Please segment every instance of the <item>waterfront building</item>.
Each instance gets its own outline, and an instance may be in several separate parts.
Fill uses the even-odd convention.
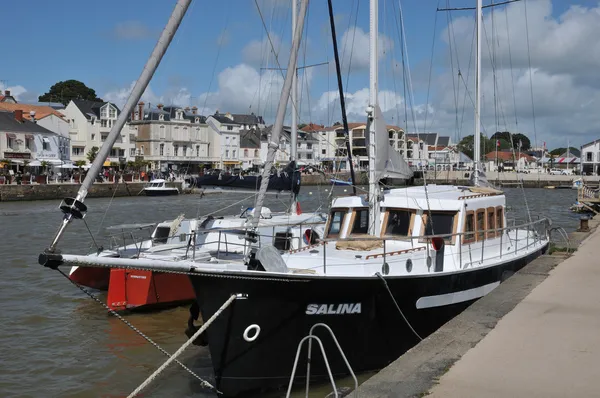
[[[154,109],[151,106],[144,108],[144,103],[140,102],[137,108],[130,117],[127,127],[130,136],[135,137],[135,154],[137,159],[142,159],[149,162],[152,169],[164,171],[171,170],[186,173],[198,173],[203,169],[212,168],[219,159],[215,154],[216,141],[206,123],[206,118],[198,113],[198,107],[163,106],[159,103]]]
[[[35,105],[12,102],[0,102],[0,111],[10,112],[21,111],[22,117],[26,120],[33,122],[49,130],[57,135],[57,143],[58,151],[50,150],[45,151],[45,155],[39,152],[37,159],[41,161],[50,161],[56,163],[70,163],[70,146],[69,123],[62,113],[48,106]]]
[[[22,110],[17,110],[10,112],[0,110],[0,152],[2,159],[8,160],[11,164],[18,165],[25,165],[35,160],[47,162],[50,166],[60,166],[63,161],[61,161],[61,150],[64,150],[64,138],[60,136],[56,133],[32,121],[25,117]]]
[[[581,146],[581,158],[580,158],[582,174],[587,175],[600,175],[600,140],[595,140]]]
[[[247,139],[244,144],[250,144],[256,140],[252,136],[266,127],[262,116],[258,116],[253,113],[249,114],[241,114],[221,113],[217,110],[213,115],[208,116],[206,122],[213,136],[220,138],[215,140],[216,146],[215,151],[215,155],[219,157],[218,168],[231,171],[244,165],[256,164],[254,143],[249,147],[243,148],[248,150],[248,158],[244,157],[244,151],[240,156],[241,145],[240,147],[241,136],[245,135]],[[250,130],[255,130],[255,133],[249,133]]]
[[[104,143],[110,131],[121,111],[114,103],[83,100],[71,100],[65,109],[61,111],[65,116],[69,124],[69,135],[71,139],[71,160],[76,161],[87,161],[87,153],[94,147],[100,148]],[[135,132],[131,132],[126,125],[122,130],[118,138],[112,148],[106,161],[105,166],[134,159],[136,155],[135,144]]]

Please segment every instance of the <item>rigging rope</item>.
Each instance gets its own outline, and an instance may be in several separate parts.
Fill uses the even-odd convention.
[[[78,283],[67,276],[60,268],[56,268],[57,271],[71,283],[94,301],[98,303],[107,310],[110,314],[114,316],[162,353],[170,358],[172,354],[170,354],[132,324],[103,302]],[[203,379],[185,365],[175,358],[174,361],[189,373],[201,382],[201,387],[210,389],[218,393],[218,390],[207,381]]]
[[[194,335],[190,338],[152,374],[127,397],[131,398],[136,396],[154,380],[180,355],[199,337],[222,312],[237,298],[237,294],[232,294],[229,298],[202,326]]]

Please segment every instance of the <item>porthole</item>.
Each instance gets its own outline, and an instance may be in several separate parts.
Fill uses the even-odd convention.
[[[409,258],[406,262],[406,270],[409,274],[412,270],[413,264],[412,265],[412,260],[410,259]]]
[[[382,266],[382,274],[384,275],[388,275],[389,273],[389,264],[386,262],[384,262]]]

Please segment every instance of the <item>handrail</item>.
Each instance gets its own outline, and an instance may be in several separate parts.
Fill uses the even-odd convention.
[[[381,237],[369,236],[368,235],[342,238],[324,238],[319,240],[320,242],[347,241],[404,241],[409,242],[415,239],[449,238],[457,236],[470,235],[475,235],[476,232],[483,233],[494,232],[509,231],[529,227],[533,225],[546,223],[550,219],[546,218],[542,218],[542,219],[530,222],[515,226],[500,228],[475,231],[465,232],[459,232],[451,234],[425,235],[406,237],[391,237],[385,236]]]

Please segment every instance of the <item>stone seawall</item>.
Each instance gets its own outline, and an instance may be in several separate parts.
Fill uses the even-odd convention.
[[[18,185],[12,184],[10,185],[0,185],[0,202],[9,201],[21,201],[61,199],[68,197],[76,197],[80,184],[46,184],[40,185],[36,184],[30,185]],[[97,183],[92,185],[91,189],[89,190],[88,197],[111,197],[134,196],[138,195],[146,183],[122,183],[118,184],[108,183]]]

